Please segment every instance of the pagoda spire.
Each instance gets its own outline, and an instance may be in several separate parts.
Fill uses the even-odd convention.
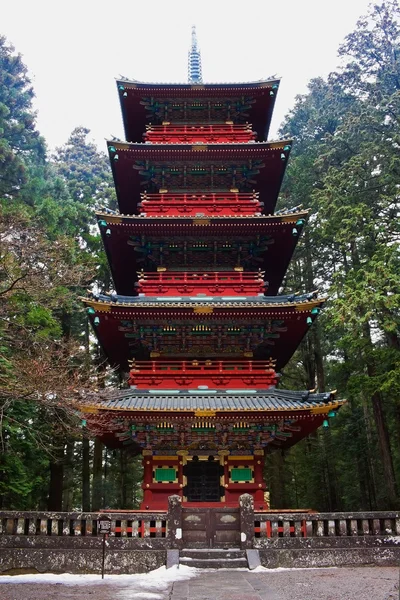
[[[200,51],[197,44],[196,27],[192,25],[192,37],[191,48],[188,54],[188,82],[194,84],[202,83],[202,77],[201,56]]]

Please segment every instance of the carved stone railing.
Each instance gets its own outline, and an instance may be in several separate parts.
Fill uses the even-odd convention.
[[[110,536],[117,538],[167,538],[167,512],[116,512],[108,511],[100,513],[60,512],[36,512],[2,511],[0,515],[0,536],[36,536],[67,537],[71,536],[92,537],[98,537],[97,526],[98,518],[106,515],[111,521],[111,527]]]
[[[254,513],[254,533],[256,546],[263,545],[263,541],[270,540],[297,538],[350,538],[372,536],[400,536],[400,513],[396,512],[384,511],[386,512],[306,513]]]
[[[105,563],[107,573],[130,573],[145,572],[166,564],[168,548],[179,550],[191,541],[185,539],[182,515],[191,509],[182,507],[180,496],[170,496],[168,511],[108,511],[100,513],[68,512],[36,512],[6,511],[0,512],[0,573],[24,570],[44,572],[49,571],[78,573],[101,572],[103,537],[97,529],[98,519],[111,519],[111,530],[106,545]],[[288,567],[316,567],[361,565],[400,566],[400,512],[314,513],[297,512],[277,513],[255,512],[252,495],[241,495],[238,509],[234,509],[237,527],[232,529],[237,545],[247,552],[257,548],[261,564],[267,568]],[[230,509],[226,508],[221,511],[229,513]]]
[[[99,517],[106,515],[111,519],[111,527],[110,536],[117,538],[168,538],[168,512],[159,511],[151,512],[118,512],[108,511],[100,513],[68,512],[44,512],[0,511],[0,535],[13,536],[37,536],[66,537],[70,536],[97,537],[97,524]],[[400,536],[400,513],[392,511],[379,512],[327,513],[254,513],[254,540],[257,547],[259,540],[272,540],[282,538],[315,538],[383,536]]]

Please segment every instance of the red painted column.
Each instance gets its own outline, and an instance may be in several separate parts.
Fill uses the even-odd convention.
[[[142,487],[144,491],[143,496],[143,501],[141,505],[141,509],[147,509],[151,505],[152,501],[152,492],[150,488],[152,483],[153,475],[153,467],[152,450],[143,450],[142,454],[143,456],[143,482]]]
[[[257,485],[258,489],[256,489],[254,496],[254,500],[255,508],[260,510],[266,508],[264,500],[264,492],[266,488],[266,485],[263,474],[264,464],[264,451],[255,449],[254,454],[254,480]]]

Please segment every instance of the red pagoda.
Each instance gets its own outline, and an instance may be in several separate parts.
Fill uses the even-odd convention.
[[[293,445],[319,427],[341,406],[332,393],[295,392],[278,388],[279,371],[285,367],[324,304],[315,292],[299,295],[279,295],[285,273],[307,218],[307,210],[296,209],[274,212],[292,143],[288,140],[269,142],[267,137],[280,80],[227,84],[202,84],[200,55],[195,42],[189,57],[189,84],[151,84],[125,80],[117,81],[127,142],[111,140],[108,145],[120,213],[98,213],[98,223],[114,281],[115,293],[90,295],[84,299],[91,324],[111,365],[126,375],[129,387],[101,392],[88,410],[88,425],[95,424],[106,446],[125,446],[143,455],[144,472],[142,509],[166,509],[169,495],[179,494],[185,506],[237,506],[240,494],[250,493],[258,510],[269,509],[263,473],[265,454]]]

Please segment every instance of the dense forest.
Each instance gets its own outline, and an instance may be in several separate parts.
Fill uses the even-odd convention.
[[[295,141],[277,208],[300,206],[310,209],[310,217],[285,283],[286,293],[317,290],[328,299],[323,312],[284,371],[281,384],[288,389],[334,389],[349,402],[326,427],[284,453],[277,451],[267,456],[266,470],[273,508],[315,508],[323,511],[398,508],[400,477],[400,258],[399,254],[400,114],[400,9],[397,2],[389,0],[371,8],[339,47],[340,67],[327,78],[310,80],[307,94],[298,96],[279,133]],[[92,284],[102,291],[113,286],[96,229],[95,208],[115,206],[114,190],[107,156],[90,141],[90,131],[78,126],[63,146],[50,155],[36,125],[32,102],[34,94],[25,64],[7,40],[0,38],[0,509],[70,509],[134,508],[140,500],[140,460],[122,450],[109,450],[92,438],[75,406],[81,391],[121,383],[107,365],[89,330],[86,315],[77,297]]]

